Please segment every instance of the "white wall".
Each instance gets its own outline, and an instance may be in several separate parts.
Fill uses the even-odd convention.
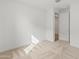
[[[3,51],[9,48],[15,47],[14,46],[16,43],[17,34],[16,31],[16,8],[15,10],[16,6],[15,4],[11,2],[5,1],[0,0],[0,51]]]
[[[79,4],[79,0],[73,0],[73,2],[71,4],[71,15],[70,28],[70,41],[71,45],[79,48],[79,6],[78,8]]]
[[[24,3],[16,2],[13,0],[9,0],[5,1],[7,0],[1,0],[3,1],[0,0],[0,52],[14,48],[21,46],[26,45],[30,43],[31,43],[31,35],[34,35],[37,39],[41,40],[45,40],[46,38],[46,33],[47,35],[46,31],[47,32],[46,28],[47,30],[47,24],[46,26],[47,22],[46,15],[47,17],[46,11],[43,11],[36,8],[36,9],[23,4]]]

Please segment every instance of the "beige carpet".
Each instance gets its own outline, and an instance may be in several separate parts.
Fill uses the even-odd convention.
[[[0,54],[0,59],[79,59],[79,49],[74,47],[71,47],[68,42],[62,41],[52,42],[48,41],[45,41],[41,42],[34,47],[31,52],[27,54],[28,53],[25,53],[24,49],[26,48],[22,48],[16,49],[6,52]]]

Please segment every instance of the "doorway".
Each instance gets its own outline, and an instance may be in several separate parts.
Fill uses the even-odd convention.
[[[55,25],[54,23],[55,29],[55,41],[60,40],[62,40],[70,42],[70,7],[68,6],[64,6],[66,7],[56,7],[55,10],[54,14],[55,16]]]

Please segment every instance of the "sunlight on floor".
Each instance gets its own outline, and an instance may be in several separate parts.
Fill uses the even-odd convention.
[[[35,45],[36,45],[40,42],[39,41],[36,37],[32,35],[32,39],[31,37],[32,41],[32,43],[26,48],[24,50],[26,53],[27,55],[32,49],[33,47],[34,49]]]

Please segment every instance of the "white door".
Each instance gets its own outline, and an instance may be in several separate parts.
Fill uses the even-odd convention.
[[[68,39],[70,39],[69,35],[70,37],[70,27],[69,29],[70,25],[70,22],[69,24],[70,20],[69,17],[70,19],[69,12],[70,11],[65,11],[67,12],[60,13],[59,26],[59,38],[60,40],[71,41]]]

